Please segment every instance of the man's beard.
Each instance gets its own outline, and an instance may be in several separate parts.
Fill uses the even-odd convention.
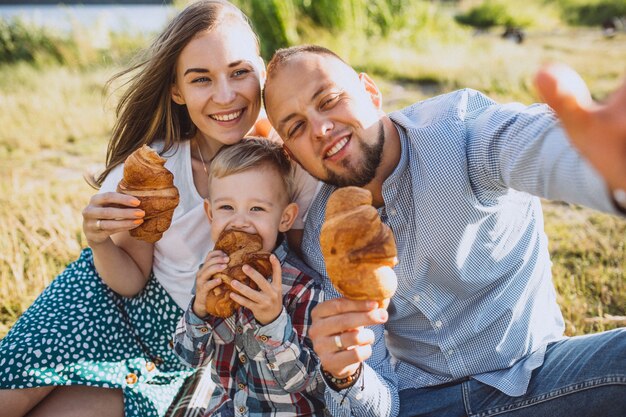
[[[341,163],[347,172],[343,174],[339,174],[325,167],[326,177],[323,181],[327,183],[338,187],[353,186],[363,187],[369,183],[375,178],[376,172],[381,163],[384,140],[384,131],[382,119],[379,123],[378,137],[375,143],[371,145],[366,144],[362,142],[359,145],[363,151],[363,165],[359,166],[353,166],[347,159],[342,161]]]

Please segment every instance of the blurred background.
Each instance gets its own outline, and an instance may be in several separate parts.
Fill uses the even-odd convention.
[[[123,85],[105,89],[106,80],[130,63],[186,2],[121,1],[117,2],[90,1],[57,3],[53,1],[15,2],[0,0],[0,339],[51,280],[86,247],[81,212],[94,192],[83,179],[83,173],[102,170],[116,102]],[[533,75],[544,62],[557,61],[569,64],[585,78],[596,100],[603,100],[626,79],[626,0],[233,0],[250,17],[262,43],[262,54],[267,61],[276,48],[301,43],[317,43],[333,49],[358,69],[372,75],[383,91],[385,109],[390,111],[431,96],[464,87],[476,88],[501,102],[519,101],[528,104],[538,100],[532,86]],[[554,280],[570,335],[626,326],[626,220],[566,204],[543,202],[553,262]]]

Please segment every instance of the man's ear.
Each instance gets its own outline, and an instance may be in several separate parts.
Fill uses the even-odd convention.
[[[363,73],[359,73],[359,79],[362,85],[364,86],[365,90],[369,95],[372,102],[378,110],[382,110],[382,94],[375,83],[370,76],[366,73],[362,72]]]
[[[299,210],[297,203],[291,203],[287,205],[283,211],[280,222],[278,228],[279,232],[285,232],[289,230],[292,226],[295,220]]]
[[[212,217],[211,204],[209,200],[208,199],[204,199],[204,209],[208,219],[209,223],[212,224]]]
[[[172,83],[171,88],[171,94],[172,100],[176,103],[180,105],[185,105],[185,101],[176,83]]]

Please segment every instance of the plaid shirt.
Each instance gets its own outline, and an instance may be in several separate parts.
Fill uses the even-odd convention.
[[[385,181],[382,190],[385,205],[379,209],[382,220],[393,229],[398,249],[399,263],[394,269],[398,277],[398,289],[388,309],[389,319],[385,326],[375,326],[376,344],[358,382],[343,393],[326,389],[326,405],[333,415],[368,417],[395,416],[398,412],[398,390],[434,386],[470,377],[512,396],[525,394],[533,370],[543,363],[546,344],[562,338],[564,326],[551,278],[550,261],[539,197],[576,203],[611,213],[617,213],[602,179],[571,145],[548,107],[541,105],[525,107],[518,104],[499,105],[476,91],[463,90],[429,99],[389,115],[399,132],[402,151],[397,167]],[[319,239],[326,203],[334,188],[324,184],[308,211],[302,247],[306,262],[322,274],[325,270]],[[339,296],[326,278],[324,288],[326,299]]]
[[[282,264],[283,303],[284,308],[276,320],[264,326],[257,323],[251,311],[242,307],[232,316],[225,319],[209,317],[204,320],[195,316],[192,310],[193,300],[176,328],[174,351],[185,362],[193,367],[199,367],[211,360],[211,374],[216,386],[205,414],[218,417],[245,416],[325,416],[325,407],[322,401],[324,386],[318,373],[319,363],[307,334],[311,311],[323,298],[320,280],[315,273],[289,252],[284,242],[274,252]]]

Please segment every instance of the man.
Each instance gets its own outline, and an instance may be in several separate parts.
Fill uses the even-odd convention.
[[[573,202],[615,214],[624,213],[626,181],[626,85],[604,106],[592,104],[586,87],[573,71],[557,66],[546,68],[536,79],[541,92],[561,117],[565,129],[586,160],[573,147],[548,106],[499,105],[476,91],[464,90],[436,97],[387,116],[382,110],[380,93],[367,74],[358,74],[331,51],[314,45],[278,51],[268,66],[265,100],[268,116],[292,157],[314,176],[325,182],[308,212],[302,248],[307,261],[321,273],[326,272],[318,241],[326,201],[336,186],[357,185],[370,190],[383,221],[393,229],[398,247],[398,287],[387,312],[371,302],[341,299],[326,279],[327,301],[315,307],[310,333],[327,385],[326,403],[334,415],[375,416],[502,416],[623,416],[626,412],[626,334],[624,329],[583,337],[563,338],[564,325],[551,279],[550,262],[539,197]]]

